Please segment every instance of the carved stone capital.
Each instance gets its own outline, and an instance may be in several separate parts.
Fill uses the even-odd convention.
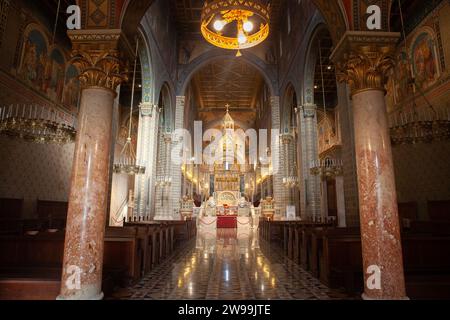
[[[172,134],[173,133],[165,133],[163,134],[164,142],[167,144],[165,145],[171,144],[173,139]]]
[[[148,103],[141,103],[139,107],[140,109],[141,115],[145,117],[152,117],[156,114],[159,113],[159,106],[154,104]]]
[[[308,118],[315,118],[317,113],[317,105],[313,104],[304,104],[304,105],[300,107],[301,113],[305,119]]]
[[[383,32],[371,32],[349,31],[343,37],[332,54],[331,59],[335,62],[336,66],[338,81],[348,83],[351,89],[352,96],[362,91],[369,90],[376,90],[385,91],[385,86],[391,71],[395,64],[395,47],[400,35],[399,33]]]
[[[292,142],[293,138],[294,137],[290,134],[282,134],[281,137],[281,139],[284,145],[288,145]]]
[[[115,92],[118,85],[128,80],[127,71],[119,57],[118,43],[121,34],[119,30],[75,30],[68,31],[68,35],[72,42],[72,57],[71,62],[78,67],[80,73],[79,78],[83,88],[99,87],[111,90]]]

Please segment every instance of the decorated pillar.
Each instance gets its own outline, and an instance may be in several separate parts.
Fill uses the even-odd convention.
[[[172,134],[173,133],[164,132],[162,135],[162,143],[160,153],[159,174],[159,181],[156,186],[156,204],[155,208],[156,214],[153,220],[171,220],[172,216],[170,208],[171,203],[170,200],[170,194],[171,190],[172,178],[170,171],[171,165]]]
[[[174,161],[170,161],[171,172],[172,182],[172,187],[170,193],[170,213],[171,219],[178,220],[182,219],[179,212],[181,205],[180,200],[182,197],[182,176],[181,165]],[[175,130],[183,129],[184,125],[184,112],[186,96],[177,96],[176,99],[175,127]],[[173,144],[183,144],[183,136],[178,134],[174,134],[173,139]],[[171,149],[170,153],[173,151]]]
[[[138,144],[138,157],[137,162],[146,167],[146,173],[137,177],[136,186],[135,185],[136,209],[135,214],[140,217],[148,217],[150,215],[154,200],[154,194],[153,189],[156,179],[155,174],[158,137],[159,107],[150,103],[140,103],[140,119],[139,123],[140,129],[140,134]]]
[[[284,158],[284,172],[283,185],[285,193],[285,205],[291,205],[291,191],[290,186],[287,185],[288,181],[288,178],[292,176],[291,173],[291,169],[294,164],[291,162],[290,151],[290,146],[292,142],[293,138],[291,134],[283,134],[281,137],[282,142],[283,146]]]
[[[406,297],[396,189],[385,98],[385,86],[390,72],[394,65],[394,51],[400,34],[381,32],[347,32],[332,55],[332,59],[336,62],[339,80],[347,82],[350,86],[353,103],[355,142],[359,197],[362,251],[365,280],[365,288],[363,296],[366,299],[405,299]]]
[[[309,170],[312,162],[317,161],[319,155],[318,152],[317,117],[317,106],[313,104],[305,104],[299,108],[299,112],[297,113],[300,133],[299,141],[300,145],[301,155],[300,185],[301,191],[301,215],[302,219],[318,219],[321,215],[320,177],[312,175]]]
[[[73,45],[73,62],[79,69],[82,89],[73,167],[66,229],[61,289],[58,299],[85,300],[102,299],[103,295],[101,288],[105,224],[107,211],[112,131],[113,104],[116,97],[116,88],[124,79],[118,54],[117,46],[120,35],[120,30],[83,30],[68,32]]]
[[[282,147],[280,114],[280,96],[270,96],[270,101],[272,120],[272,130],[278,130],[277,136],[271,136],[271,148],[273,173],[273,177],[272,186],[270,186],[273,196],[275,202],[275,206],[278,211],[282,215],[286,215],[286,191],[283,185],[283,177],[284,173],[285,161],[284,151]],[[280,218],[278,215],[274,218]]]

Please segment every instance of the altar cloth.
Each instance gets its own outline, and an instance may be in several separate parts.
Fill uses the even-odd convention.
[[[217,216],[217,228],[237,228],[237,216],[233,215],[231,215],[226,216]]]

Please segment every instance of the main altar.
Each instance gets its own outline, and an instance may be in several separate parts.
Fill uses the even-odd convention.
[[[199,218],[199,228],[204,228],[212,230],[219,228],[235,228],[239,229],[248,228],[253,228],[255,219],[254,215],[255,211],[252,204],[246,196],[245,191],[245,182],[248,175],[245,166],[241,166],[239,159],[245,158],[245,154],[240,154],[236,147],[239,142],[235,140],[234,131],[234,121],[230,115],[228,109],[223,120],[222,129],[223,135],[217,145],[217,154],[220,150],[222,157],[216,160],[212,166],[208,167],[209,193],[209,197],[203,202]]]

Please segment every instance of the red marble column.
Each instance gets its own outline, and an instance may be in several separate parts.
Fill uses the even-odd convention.
[[[347,32],[331,57],[337,63],[338,79],[346,82],[350,85],[353,107],[358,184],[364,281],[364,299],[406,299],[405,287],[400,230],[395,180],[385,98],[385,84],[394,64],[393,54],[399,34],[395,33],[375,32]]]
[[[365,273],[365,291],[363,297],[367,299],[401,299],[406,297],[404,281],[402,252],[395,179],[384,92],[375,90],[371,90],[358,93],[353,96],[354,119],[358,182],[363,264]],[[376,278],[370,279],[377,271],[378,267],[380,271],[380,290],[376,286]]]
[[[110,157],[112,133],[113,104],[116,96],[115,90],[124,78],[119,73],[119,62],[117,58],[116,41],[111,43],[98,41],[102,35],[102,31],[97,31],[96,37],[91,37],[83,31],[70,33],[74,48],[74,56],[73,63],[80,68],[80,80],[82,87],[80,111],[78,117],[78,126],[72,175],[68,214],[66,229],[61,289],[58,299],[65,300],[87,300],[102,299],[102,275],[104,240],[104,236],[106,221],[109,184]],[[117,38],[108,31],[104,31],[105,39]]]
[[[60,298],[71,299],[102,299],[101,291],[104,237],[109,178],[110,152],[112,124],[112,108],[115,95],[111,90],[100,88],[91,88],[82,90],[81,105],[72,176],[64,254],[63,273]]]

